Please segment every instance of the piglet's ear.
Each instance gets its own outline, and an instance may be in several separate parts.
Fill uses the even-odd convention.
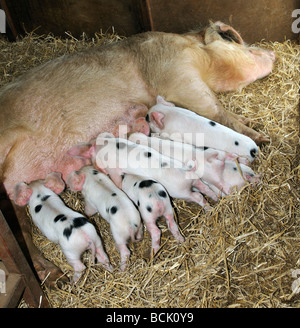
[[[95,153],[95,143],[83,143],[74,146],[70,149],[67,152],[67,154],[73,157],[78,158],[89,158],[89,159],[93,157]]]
[[[73,171],[68,176],[66,180],[67,184],[73,192],[74,191],[81,191],[83,187],[86,177],[84,173]]]
[[[211,153],[205,156],[206,160],[210,163],[214,161],[215,160],[220,160],[219,158],[219,153],[217,152],[211,152]],[[224,159],[221,159],[221,161],[225,162],[224,161]]]
[[[155,125],[161,129],[165,128],[164,127],[164,117],[165,115],[160,112],[151,112],[150,114],[152,121]]]
[[[157,103],[158,104],[162,104],[166,106],[175,107],[175,104],[172,103],[165,100],[162,96],[158,95],[156,99]]]
[[[48,188],[54,192],[54,193],[59,194],[65,189],[65,184],[63,180],[62,181],[61,173],[53,172],[49,174],[48,174],[44,182],[44,186],[47,188]]]
[[[15,191],[14,198],[15,203],[20,206],[25,206],[29,201],[33,191],[31,190],[33,189],[23,182],[22,183],[18,183],[15,187]]]

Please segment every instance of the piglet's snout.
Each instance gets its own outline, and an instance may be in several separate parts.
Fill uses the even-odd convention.
[[[258,156],[258,148],[253,148],[250,150],[250,154],[252,158],[256,158],[254,157]]]

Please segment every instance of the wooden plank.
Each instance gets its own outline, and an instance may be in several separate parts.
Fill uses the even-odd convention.
[[[138,14],[141,24],[142,27],[142,31],[154,31],[154,27],[152,13],[151,9],[150,0],[138,0]]]
[[[0,209],[0,258],[9,273],[9,276],[15,274],[22,278],[22,283],[18,283],[13,291],[17,294],[10,296],[11,304],[19,297],[20,292],[19,288],[23,287],[23,291],[25,291],[24,297],[28,304],[34,307],[38,307],[40,304],[40,298],[42,298],[41,306],[45,307],[49,307],[49,304],[40,286],[22,252]],[[13,282],[17,282],[17,278],[13,276],[14,277]]]

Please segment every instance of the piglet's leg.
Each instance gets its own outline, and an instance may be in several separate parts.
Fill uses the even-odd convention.
[[[168,224],[169,229],[173,235],[176,240],[181,243],[182,242],[184,242],[184,237],[181,235],[177,225],[174,219],[174,217],[173,213],[165,216],[167,224]]]
[[[197,203],[207,211],[209,211],[211,208],[207,201],[205,199],[201,194],[201,193],[194,191],[196,192],[191,191],[189,197],[184,198],[189,201],[195,202]]]
[[[66,256],[68,263],[73,267],[74,271],[74,275],[72,281],[74,283],[76,283],[79,279],[82,273],[85,269],[86,268],[85,266],[80,259],[81,258],[76,256],[74,257],[70,257]]]
[[[149,232],[151,237],[152,243],[152,253],[154,254],[159,250],[160,244],[161,231],[160,230],[157,226],[155,222],[152,220],[147,222],[145,221],[144,220],[147,229]]]
[[[97,209],[93,207],[90,203],[86,202],[85,203],[85,209],[84,211],[87,216],[91,216],[95,214],[97,211]]]
[[[93,259],[95,255],[98,262],[103,264],[107,271],[111,272],[113,271],[113,267],[111,265],[109,261],[109,259],[103,248],[100,238],[97,238],[97,239],[93,245],[92,249]]]
[[[212,199],[216,201],[218,201],[218,198],[214,192],[204,183],[199,179],[198,179],[193,182],[193,186],[197,189],[202,193],[206,195]]]
[[[117,187],[121,189],[122,187],[122,173],[120,169],[107,169],[107,172],[110,178],[114,183]]]
[[[130,252],[126,244],[125,243],[123,244],[118,244],[116,245],[119,251],[121,259],[121,262],[120,267],[121,271],[124,271],[127,265],[127,262],[129,258],[130,254]]]

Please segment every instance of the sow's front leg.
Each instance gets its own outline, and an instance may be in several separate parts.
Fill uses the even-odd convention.
[[[45,280],[45,284],[49,287],[54,287],[57,279],[61,277],[60,281],[67,281],[67,277],[63,276],[63,272],[57,267],[53,264],[44,258],[44,257],[34,244],[32,239],[31,230],[31,226],[30,221],[26,212],[26,207],[22,207],[17,205],[12,202],[13,207],[18,220],[21,231],[34,267],[41,282]]]
[[[178,77],[168,81],[168,85],[162,94],[167,100],[172,102],[181,107],[186,108],[202,116],[215,121],[251,138],[258,144],[262,142],[269,141],[269,139],[242,123],[242,120],[238,120],[236,115],[226,111],[213,92],[202,80],[195,71],[189,70],[187,69],[184,75],[178,75]]]

